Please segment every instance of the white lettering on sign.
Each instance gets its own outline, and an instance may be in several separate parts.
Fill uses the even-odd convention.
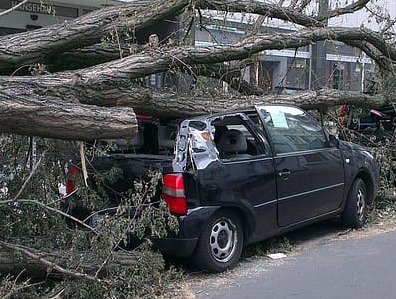
[[[18,7],[17,11],[18,10],[21,11],[25,11],[29,12],[47,14],[54,14],[54,10],[52,6],[41,3],[39,3],[27,2]],[[12,7],[16,6],[21,1],[11,1]]]

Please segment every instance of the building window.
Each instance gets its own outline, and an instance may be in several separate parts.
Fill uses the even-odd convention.
[[[152,86],[156,86],[156,74],[151,74],[150,77],[150,85]]]
[[[342,89],[344,81],[344,70],[345,68],[343,64],[337,63],[338,64],[334,64],[334,69],[332,75],[332,88],[334,89],[338,89],[338,90]]]

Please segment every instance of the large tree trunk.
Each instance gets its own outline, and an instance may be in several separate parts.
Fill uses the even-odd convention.
[[[233,44],[208,48],[185,47],[150,49],[145,53],[137,54],[121,59],[80,70],[30,77],[0,77],[1,122],[3,132],[71,139],[83,139],[129,137],[135,133],[136,120],[132,110],[102,109],[95,107],[80,106],[78,103],[100,106],[123,106],[134,107],[135,111],[155,116],[180,117],[224,110],[246,108],[246,103],[255,103],[265,101],[274,101],[292,102],[299,98],[305,98],[307,102],[299,101],[298,105],[308,107],[334,105],[334,101],[330,98],[327,105],[325,98],[305,97],[305,94],[293,96],[288,101],[286,96],[265,98],[226,98],[184,97],[162,94],[153,96],[145,89],[133,87],[132,79],[137,79],[155,73],[167,71],[174,68],[186,68],[190,65],[209,64],[247,58],[253,53],[266,49],[281,49],[287,47],[296,47],[307,44],[314,40],[321,40],[330,35],[342,39],[348,38],[356,40],[372,38],[365,30],[336,28],[330,29],[323,28],[315,31],[303,30],[298,33],[284,33],[276,37],[269,35],[258,35],[246,38]],[[351,101],[338,92],[339,103]],[[368,98],[362,95],[363,100]]]
[[[168,117],[178,118],[238,110],[252,109],[254,105],[269,103],[278,103],[295,105],[305,109],[317,109],[322,111],[326,111],[331,107],[345,104],[373,108],[379,107],[385,103],[385,99],[380,96],[372,96],[357,92],[326,89],[315,91],[310,91],[302,92],[290,95],[273,95],[251,96],[235,96],[225,95],[213,96],[212,98],[196,96],[179,96],[171,94],[159,93],[153,93],[152,98],[143,105],[136,103],[134,105],[136,113],[141,114],[151,113],[160,118],[170,118]]]
[[[11,98],[7,100],[3,99],[0,108],[0,129],[2,133],[10,133],[51,138],[74,140],[112,139],[122,137],[126,138],[134,136],[137,131],[137,122],[133,108],[107,108],[68,103],[62,103],[57,100],[46,99],[44,103],[39,100],[30,100]]]
[[[396,50],[378,34],[362,28],[323,28],[320,23],[322,19],[296,14],[293,9],[280,10],[276,5],[270,5],[254,0],[249,9],[259,14],[291,20],[303,26],[319,26],[288,33],[266,34],[258,33],[230,44],[198,48],[187,46],[172,47],[168,45],[154,48],[145,45],[136,49],[140,52],[87,68],[38,76],[0,77],[0,132],[69,139],[88,140],[103,138],[132,137],[136,132],[136,121],[135,112],[163,118],[180,117],[230,110],[245,109],[255,104],[266,102],[280,102],[293,103],[301,107],[325,109],[336,104],[357,103],[375,107],[384,101],[381,96],[375,97],[353,93],[332,91],[308,92],[294,95],[245,97],[224,95],[205,96],[181,95],[150,91],[138,86],[136,82],[149,75],[162,72],[175,71],[199,75],[203,65],[248,59],[252,54],[271,49],[297,48],[322,40],[337,40],[352,44],[366,50],[372,58],[385,65],[389,62],[382,57],[396,59]],[[136,31],[147,28],[161,20],[176,16],[191,3],[187,0],[159,0],[150,5],[133,3],[99,10],[72,21],[21,34],[0,37],[0,68],[18,66],[44,60],[60,53],[77,55],[78,48],[89,46],[80,53],[97,57],[107,53],[103,60],[114,59],[115,52],[109,50],[99,51],[97,44],[103,36],[114,30],[120,32],[131,28]],[[262,91],[242,81],[237,71],[224,75],[220,71],[212,76],[229,82],[238,91],[259,95]],[[202,0],[195,3],[197,8],[221,9],[225,5],[229,11],[246,11],[246,7],[233,0],[223,2]],[[368,0],[360,0],[345,9],[329,12],[331,14],[352,12],[365,5]]]
[[[121,136],[128,137],[134,136],[137,130],[137,122],[133,108],[104,107],[82,104],[77,101],[69,100],[67,90],[62,89],[54,90],[59,94],[52,94],[46,91],[47,85],[42,82],[42,85],[38,84],[35,90],[21,82],[16,81],[11,84],[4,86],[1,92],[0,119],[0,132],[5,133],[12,133],[45,137],[76,140],[108,139],[117,138]]]
[[[125,138],[134,136],[137,129],[137,121],[134,112],[161,118],[181,118],[205,114],[252,108],[255,104],[270,103],[282,103],[293,104],[308,109],[318,109],[325,110],[329,107],[345,104],[372,107],[377,107],[383,104],[385,100],[379,96],[371,96],[355,92],[351,92],[331,90],[309,91],[291,95],[239,96],[218,95],[213,97],[183,96],[175,94],[154,92],[150,93],[145,90],[123,88],[119,87],[105,92],[100,90],[91,91],[90,96],[83,99],[107,106],[111,104],[135,107],[134,109],[127,107],[104,107],[82,104],[67,98],[67,91],[55,98],[50,92],[39,96],[26,93],[26,89],[22,85],[17,97],[13,88],[11,95],[2,98],[2,105],[0,105],[0,133],[13,133],[63,139],[83,140]],[[65,98],[60,100],[61,95]]]

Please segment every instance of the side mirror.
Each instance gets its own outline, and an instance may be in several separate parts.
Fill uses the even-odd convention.
[[[334,135],[330,134],[329,137],[329,143],[331,147],[339,147],[340,142],[338,138]]]

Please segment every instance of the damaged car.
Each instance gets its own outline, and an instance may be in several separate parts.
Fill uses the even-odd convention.
[[[149,155],[137,150],[127,153],[110,154],[93,161],[97,166],[104,165],[103,158],[120,165],[126,177],[139,175],[142,169],[156,168],[162,172],[161,198],[167,203],[170,212],[178,217],[179,231],[176,235],[157,240],[154,245],[166,255],[191,258],[197,267],[212,272],[220,272],[232,267],[238,262],[244,246],[326,219],[337,217],[348,227],[359,228],[365,224],[368,206],[373,203],[378,190],[379,175],[376,163],[369,151],[364,147],[338,139],[326,131],[314,117],[297,107],[285,105],[259,105],[249,110],[196,117],[184,120],[171,127],[172,134],[168,134],[168,149],[155,152],[151,149]],[[143,133],[141,148],[153,141],[152,135],[145,140]],[[159,150],[158,143],[166,144],[156,134],[155,149]]]

